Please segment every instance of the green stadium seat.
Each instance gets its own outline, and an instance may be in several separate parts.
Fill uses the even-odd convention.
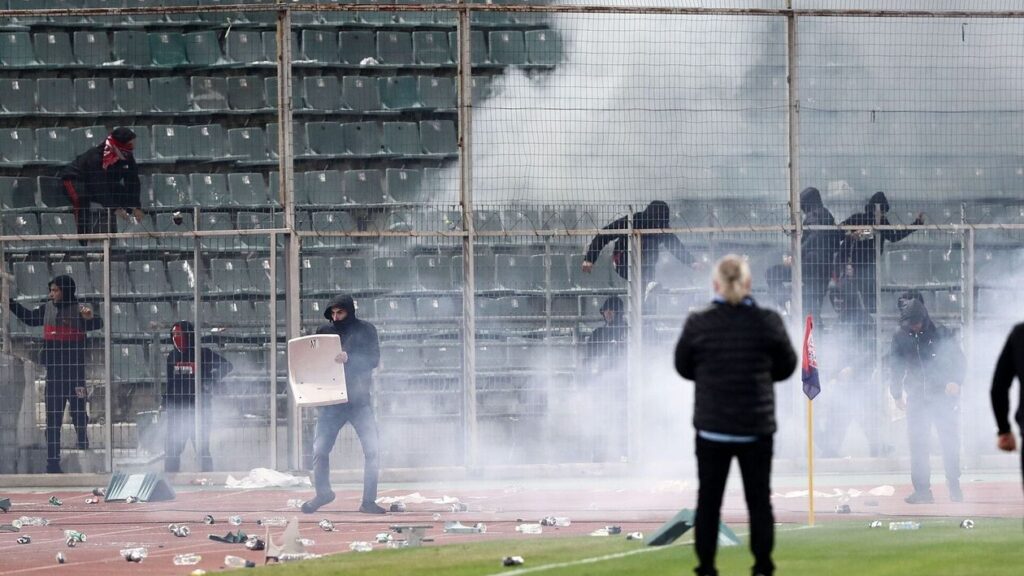
[[[194,202],[187,176],[183,174],[152,174],[152,203],[153,207],[170,208],[183,208],[193,206]]]
[[[232,205],[231,198],[228,193],[226,176],[223,174],[195,173],[189,175],[189,180],[193,198],[200,207],[207,208],[220,208]]]
[[[487,291],[496,289],[496,262],[494,254],[481,253],[478,251],[474,256],[474,271],[475,287],[477,291]],[[453,287],[456,289],[461,289],[463,284],[463,256],[459,255],[452,258],[452,275]]]
[[[511,254],[498,254],[495,256],[496,262],[496,280],[498,288],[518,291],[534,289],[533,280],[536,272],[531,268],[531,256]]]
[[[533,283],[535,287],[554,291],[564,291],[573,289],[569,268],[569,257],[565,254],[539,254],[531,257],[534,261],[530,263],[534,274]]]
[[[250,258],[247,262],[250,284],[254,289],[256,293],[266,295],[270,294],[270,259],[267,257]],[[283,294],[285,290],[287,275],[287,271],[285,268],[283,256],[278,256],[276,264],[276,294]],[[279,316],[279,321],[283,318],[283,314]]]
[[[124,0],[83,0],[81,5],[85,8],[120,8],[124,7]],[[124,18],[114,15],[109,16],[90,16],[89,19],[94,25],[107,26],[112,26],[123,25]]]
[[[471,63],[474,66],[489,64],[489,60],[485,33],[480,30],[472,30],[470,37]],[[457,32],[449,32],[449,43],[451,56],[454,62],[458,62],[460,57]]]
[[[452,289],[452,279],[451,260],[450,256],[434,255],[417,255],[414,259],[417,279],[420,286],[427,290],[435,290],[444,291]]]
[[[0,33],[0,64],[9,67],[30,67],[40,65],[35,57],[30,36],[28,32],[16,31],[18,32],[4,32]]]
[[[342,125],[337,122],[308,122],[305,126],[307,141],[310,153],[314,155],[329,156],[341,155],[346,153],[345,138]]]
[[[351,292],[368,290],[370,286],[369,269],[365,258],[350,256],[338,256],[329,258],[329,274],[334,280],[337,290]]]
[[[293,153],[295,157],[303,157],[309,155],[305,126],[302,122],[293,122]],[[279,158],[279,124],[275,122],[273,123],[268,123],[266,127],[266,138],[269,155],[271,159],[275,159]]]
[[[64,32],[38,32],[33,35],[34,54],[36,59],[40,64],[53,68],[65,67],[75,64],[75,60],[72,49],[70,37]]]
[[[171,302],[161,301],[136,302],[136,316],[143,331],[162,335],[170,332],[171,326],[178,321],[175,308]]]
[[[462,318],[462,306],[461,297],[457,296],[426,296],[416,298],[416,316],[418,320],[437,321],[450,321]]]
[[[153,157],[157,159],[174,161],[192,158],[188,127],[179,125],[162,125],[158,124],[152,126]]]
[[[307,295],[333,293],[337,290],[337,285],[331,272],[329,258],[324,256],[303,256],[300,260],[300,285],[302,294]],[[305,319],[305,305],[303,315]],[[320,323],[324,317],[320,316]]]
[[[40,176],[36,178],[39,197],[39,205],[41,207],[53,210],[63,210],[70,211],[72,206],[70,200],[67,196],[62,180],[59,178],[48,176]]]
[[[33,132],[30,128],[5,129],[0,128],[0,161],[8,165],[18,166],[35,160],[35,144]]]
[[[503,65],[521,65],[527,63],[525,42],[523,32],[511,30],[490,31],[488,38],[490,62]]]
[[[326,304],[319,299],[310,298],[301,300],[301,323],[305,326],[316,326],[325,324],[326,321],[323,315],[323,307]]]
[[[421,349],[422,359],[422,365],[428,369],[443,370],[453,370],[462,367],[461,352],[461,343],[457,340],[428,340],[423,342]]]
[[[195,228],[193,211],[186,207],[182,207],[183,209],[180,214],[180,223],[177,223],[173,213],[161,212],[156,214],[155,231],[160,232],[173,232],[177,233],[192,232]],[[190,236],[182,236],[172,237],[168,236],[158,239],[158,244],[164,249],[170,251],[185,251],[191,253],[194,249],[194,239]]]
[[[393,76],[379,79],[379,86],[381,94],[381,103],[385,109],[399,111],[422,108],[419,98],[417,84],[417,78],[413,76]]]
[[[396,24],[408,26],[412,26],[429,25],[435,22],[434,12],[430,11],[396,11],[394,14],[394,20]],[[421,0],[395,0],[395,4],[422,4]]]
[[[412,321],[415,317],[415,301],[411,298],[391,297],[375,298],[373,304],[375,315],[375,319],[379,321],[403,321],[407,322]]]
[[[375,35],[373,31],[357,30],[347,30],[339,33],[340,59],[343,63],[358,66],[367,58],[372,58],[376,59],[377,53]]]
[[[264,55],[265,60],[273,63],[277,63],[277,40],[275,31],[264,31],[262,35]],[[302,52],[300,44],[300,38],[298,33],[293,32],[291,36],[292,40],[292,57],[293,61],[302,59]]]
[[[239,111],[260,110],[268,108],[264,99],[264,87],[262,79],[257,76],[234,76],[227,79],[227,93],[228,105],[231,110]]]
[[[206,12],[199,13],[199,17],[202,22],[206,22],[228,26],[232,26],[231,32],[228,36],[229,38],[238,32],[239,28],[232,27],[237,24],[247,24],[250,22],[245,13],[241,12]],[[207,5],[244,4],[248,2],[236,0],[202,0],[202,4]]]
[[[323,63],[336,63],[339,59],[339,40],[337,35],[331,29],[306,29],[301,31],[302,45],[302,54],[305,60]]]
[[[258,128],[236,128],[228,130],[228,134],[229,152],[232,157],[254,161],[267,161],[268,155],[266,141],[264,131]]]
[[[306,172],[304,180],[310,204],[314,206],[331,206],[339,204],[343,201],[343,180],[340,172],[336,170],[329,170],[325,171],[314,171]]]
[[[472,79],[471,93],[473,102],[479,102],[494,96],[493,82],[490,76],[474,76]]]
[[[70,114],[75,112],[73,81],[69,78],[39,78],[37,82],[38,98],[37,96],[38,109],[39,113],[56,114]]]
[[[266,62],[266,56],[263,47],[263,39],[260,31],[250,30],[232,29],[230,33],[226,35],[225,46],[225,56],[228,61],[243,64],[250,64],[258,62]]]
[[[244,259],[230,258],[213,258],[210,262],[209,270],[212,293],[231,294],[248,293],[252,287],[249,279],[248,266]]]
[[[341,104],[344,108],[359,112],[375,111],[382,109],[379,85],[375,78],[358,76],[345,76],[342,81]]]
[[[340,90],[337,76],[308,76],[302,79],[305,107],[313,110],[334,111],[341,109],[341,102],[339,98]]]
[[[150,93],[152,104],[152,111],[156,112],[179,113],[190,110],[188,84],[184,77],[159,77],[150,79]]]
[[[244,333],[246,327],[251,327],[267,320],[266,318],[259,318],[255,315],[252,303],[248,300],[220,300],[212,303],[211,324],[221,327],[230,328],[233,334],[239,334],[240,330]]]
[[[207,211],[200,213],[198,227],[202,231],[221,231],[234,230],[235,226],[231,214],[227,212],[215,212]],[[241,240],[236,236],[225,236],[205,236],[199,238],[201,249],[213,252],[230,252],[242,250]]]
[[[422,150],[428,154],[449,156],[457,153],[456,132],[454,122],[449,120],[424,120],[420,122],[420,137]]]
[[[114,107],[110,80],[106,78],[76,78],[74,82],[75,103],[80,111],[88,113],[100,113],[112,111]]]
[[[279,211],[242,211],[237,214],[238,230],[262,230],[284,227],[284,213]],[[239,238],[245,246],[253,250],[265,251],[269,249],[269,235],[243,235]],[[277,239],[278,248],[283,251],[285,247],[283,236],[278,234]]]
[[[3,230],[5,235],[19,236],[38,235],[40,232],[38,216],[35,213],[24,212],[20,213],[11,213],[2,215]],[[11,252],[17,253],[30,251],[34,249],[45,248],[49,246],[47,244],[23,242],[6,242],[5,249]]]
[[[389,168],[385,170],[385,182],[386,192],[389,198],[396,202],[416,202],[421,192],[422,176],[422,172],[414,169],[403,169]]]
[[[120,297],[133,296],[135,293],[129,277],[127,262],[123,261],[110,261],[110,293],[112,297]],[[89,274],[95,281],[96,285],[102,289],[104,275],[104,263],[100,261],[89,262]]]
[[[152,32],[148,35],[153,66],[170,67],[181,66],[188,63],[188,59],[185,45],[184,34],[177,32],[160,31],[162,32]]]
[[[198,66],[211,66],[223,63],[224,59],[221,51],[220,42],[220,36],[218,32],[206,30],[206,31],[191,32],[184,34],[183,39],[188,63]]]
[[[413,48],[415,63],[422,65],[450,65],[454,63],[451,53],[448,35],[443,31],[413,31],[412,36]]]
[[[270,204],[266,185],[262,173],[229,173],[228,178],[228,190],[232,205],[245,207],[266,206]]]
[[[924,284],[930,281],[931,277],[929,266],[929,255],[926,250],[912,249],[905,249],[901,250],[892,250],[885,253],[888,271],[887,281],[899,285],[917,285]]]
[[[343,180],[344,202],[362,205],[382,204],[386,202],[386,197],[383,190],[383,179],[380,170],[373,169],[369,170],[348,170],[343,173]]]
[[[344,123],[342,129],[345,146],[348,153],[360,156],[373,156],[380,155],[382,151],[382,132],[381,125],[372,121]]]
[[[202,293],[207,292],[206,287],[206,277],[199,274],[194,265],[191,259],[176,260],[168,261],[167,266],[168,279],[171,289],[172,294],[178,296],[190,296],[194,293],[197,283]]]
[[[68,261],[66,262],[55,262],[51,264],[51,272],[52,276],[65,275],[71,276],[75,280],[76,286],[76,296],[85,299],[99,298],[102,294],[101,288],[102,278],[98,282],[90,276],[88,268],[88,264],[83,261]]]
[[[129,67],[152,67],[152,54],[147,33],[139,30],[116,30],[113,34],[112,49],[114,61]]]
[[[31,210],[37,208],[36,199],[36,183],[34,179],[27,177],[22,177],[0,176],[0,210],[7,211],[14,211]]]
[[[135,251],[156,250],[161,249],[159,239],[151,237],[120,238],[114,239],[113,245],[119,249]],[[151,234],[156,231],[154,225],[154,221],[151,214],[144,214],[143,218],[137,222],[133,217],[118,223],[118,232],[133,233]],[[142,195],[149,194],[145,190]],[[144,199],[143,204],[145,209],[146,202]]]
[[[204,124],[188,126],[188,140],[191,147],[192,157],[200,159],[218,159],[226,156],[226,134],[221,124]]]
[[[77,227],[73,215],[62,212],[43,212],[39,214],[40,222],[40,233],[46,235],[73,235],[77,234]],[[62,241],[58,241],[62,246],[66,243]]]
[[[70,131],[66,128],[52,127],[50,128],[42,128],[36,129],[36,136],[37,156],[38,160],[51,163],[63,163],[72,161],[75,155],[70,146]]]
[[[210,111],[220,111],[228,109],[228,88],[227,79],[223,77],[193,76],[191,80],[191,100],[194,107],[199,110]]]
[[[413,54],[412,38],[411,33],[389,30],[377,31],[376,37],[377,47],[377,59],[382,65],[397,66],[406,66],[414,63]]]
[[[140,26],[147,26],[166,22],[165,14],[158,11],[153,13],[138,14],[127,16],[130,22]],[[144,8],[160,8],[162,4],[161,0],[132,0],[132,7]]]
[[[36,109],[36,83],[34,79],[12,78],[0,78],[0,111],[10,114],[21,114],[34,113]]]
[[[526,62],[529,64],[543,66],[554,66],[558,64],[562,56],[562,48],[559,36],[553,30],[531,30],[525,32]]]
[[[962,251],[958,249],[930,249],[928,254],[930,273],[930,280],[942,284],[959,284],[961,277]]]
[[[128,265],[128,275],[136,293],[145,297],[160,297],[169,295],[172,291],[168,281],[166,265],[162,260],[132,260]]]
[[[383,139],[385,152],[389,154],[401,156],[414,156],[421,155],[419,130],[416,122],[383,122]]]
[[[145,364],[144,357],[140,360],[132,358],[136,354],[142,357],[142,345],[119,345],[111,347],[111,360],[113,377],[115,381],[126,381],[136,379],[143,370],[148,373],[148,368],[143,368]],[[111,302],[110,307],[110,316],[109,321],[112,334],[117,337],[123,337],[140,334],[142,331],[139,324],[134,303],[124,302]]]
[[[328,211],[317,211],[312,214],[310,226],[312,230],[321,233],[353,232],[359,229],[353,217],[348,212]],[[352,246],[353,240],[349,237],[338,236],[330,237],[325,236],[315,238],[312,247],[316,249],[334,249],[345,246]]]
[[[111,378],[114,383],[121,384],[149,382],[153,380],[152,370],[145,357],[143,346],[139,344],[128,344],[112,347],[111,356]],[[134,306],[127,303],[118,303],[118,308],[123,308],[124,319],[117,323],[117,333],[140,333],[141,329],[136,318]],[[134,320],[134,325],[129,324]]]
[[[172,12],[168,11],[166,15],[169,21],[178,24],[194,24],[200,22],[198,13],[194,12]],[[192,8],[204,3],[202,0],[164,0],[163,5],[167,7],[182,8]]]
[[[452,110],[456,108],[457,102],[455,85],[451,77],[419,76],[417,82],[418,100],[424,108],[442,110]]]
[[[75,59],[81,63],[90,66],[97,66],[110,61],[111,57],[110,45],[107,33],[103,31],[91,30],[76,30],[73,34],[73,51]]]
[[[148,80],[144,78],[114,78],[112,82],[114,102],[116,110],[132,115],[149,114],[153,108],[153,103],[150,94],[150,85]]]
[[[46,262],[30,262],[13,262],[12,269],[14,280],[14,286],[12,292],[12,296],[15,300],[32,302],[41,300],[47,297],[49,289],[48,285],[51,278],[49,267]],[[8,226],[9,223],[16,222],[16,218],[12,215],[3,215],[5,234],[14,234],[20,227],[13,228]]]

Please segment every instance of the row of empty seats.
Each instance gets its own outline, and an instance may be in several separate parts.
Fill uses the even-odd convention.
[[[277,51],[276,31],[228,29],[190,32],[167,31],[149,32],[137,30],[80,30],[72,33],[9,31],[0,33],[0,64],[10,68],[88,68],[101,66],[107,69],[229,66],[276,65]],[[334,65],[354,67],[423,67],[454,66],[459,56],[457,33],[442,30],[398,31],[307,29],[292,34],[293,65]],[[491,65],[554,66],[560,56],[561,48],[557,35],[549,30],[498,30],[486,32],[478,30],[471,33],[472,65],[477,66]]]
[[[0,114],[23,116],[28,115],[169,115],[264,111],[269,113],[277,108],[277,76],[267,77],[249,75],[228,77],[198,76],[187,77],[123,78],[90,77],[86,78],[0,78]],[[413,110],[453,110],[456,106],[456,92],[453,78],[444,76],[396,76],[378,77],[325,75],[294,78],[293,109],[298,112],[332,113],[389,114]],[[488,88],[482,84],[475,95],[484,94]],[[485,77],[478,77],[478,82],[486,84]]]
[[[423,120],[418,122],[315,122],[295,124],[294,150],[297,159],[317,160],[348,157],[375,159],[401,158],[440,159],[454,158],[457,152],[456,124],[450,120]],[[275,165],[278,154],[278,124],[270,123],[265,131],[262,127],[225,128],[219,124],[189,126],[161,124],[150,126],[128,126],[136,133],[135,156],[139,163],[163,164],[180,162],[213,161],[258,165]],[[71,161],[79,154],[101,143],[108,133],[103,125],[71,129],[61,127],[0,129],[0,165],[14,167],[61,164]]]

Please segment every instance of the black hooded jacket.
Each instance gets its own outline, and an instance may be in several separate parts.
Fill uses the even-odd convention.
[[[40,363],[49,368],[80,368],[84,371],[86,332],[102,328],[104,322],[97,316],[87,320],[81,317],[80,304],[76,295],[76,285],[72,277],[65,275],[56,276],[49,284],[52,288],[55,284],[62,291],[62,299],[56,304],[50,301],[32,310],[26,308],[12,299],[9,303],[9,309],[24,323],[29,326],[43,326],[43,346],[40,357]]]
[[[372,372],[380,363],[380,349],[377,331],[373,325],[356,317],[355,304],[351,296],[341,295],[329,301],[324,311],[325,319],[332,320],[332,308],[339,307],[347,311],[348,315],[343,321],[330,323],[319,328],[316,334],[335,334],[340,337],[342,349],[348,354],[348,361],[344,365],[349,404],[368,404],[371,398]]]
[[[128,154],[125,158],[103,170],[102,163],[104,143],[87,150],[60,171],[59,178],[73,181],[84,209],[91,201],[107,207],[129,209],[141,207],[140,196],[141,187],[138,169],[134,155]]]
[[[905,389],[909,399],[928,397],[944,394],[947,383],[953,382],[962,385],[964,381],[965,369],[964,357],[951,332],[947,329],[932,322],[923,304],[916,300],[910,300],[901,309],[901,327],[893,336],[891,350],[892,378],[890,384],[890,393],[894,399],[899,399]],[[914,332],[909,326],[919,321],[924,325],[921,332]]]
[[[1015,326],[1011,332],[997,363],[990,392],[991,401],[999,434],[1003,434],[1011,432],[1008,416],[1010,408],[1009,391],[1015,376],[1018,380],[1019,400],[1015,418],[1020,431],[1024,431],[1024,323]]]
[[[689,264],[694,262],[693,256],[689,254],[676,235],[669,233],[647,234],[641,236],[642,263],[644,268],[653,269],[658,259],[661,247],[665,248],[682,263]],[[667,228],[669,224],[670,212],[669,206],[664,201],[654,201],[643,211],[635,213],[631,216],[624,216],[605,226],[602,230],[629,230],[631,220],[634,229],[660,229]],[[600,234],[595,237],[588,247],[584,260],[592,263],[596,262],[603,248],[610,243],[614,243],[615,254],[629,254],[628,234]]]
[[[171,328],[172,340],[175,328],[180,328],[185,338],[184,350],[179,350],[176,345],[168,354],[166,364],[167,383],[164,397],[165,401],[190,404],[194,403],[196,362],[195,357],[195,334],[194,325],[186,320],[174,324]],[[201,347],[202,392],[209,395],[214,384],[234,369],[232,363],[208,348]]]
[[[585,352],[586,362],[594,363],[602,359],[604,360],[604,366],[595,366],[595,368],[612,368],[617,367],[618,361],[623,360],[628,344],[628,326],[623,317],[624,304],[619,296],[611,296],[605,300],[600,310],[602,314],[607,310],[611,310],[616,313],[611,323],[605,323],[594,330],[587,340]]]
[[[831,264],[834,255],[838,250],[844,234],[838,229],[832,230],[804,230],[801,245],[801,256],[803,264]],[[803,226],[835,226],[835,221],[831,212],[824,206],[818,188],[808,187],[801,192],[800,199],[800,207],[804,215]]]
[[[849,263],[860,266],[873,265],[876,260],[873,236],[868,238],[860,238],[850,235],[845,235],[840,246],[837,264],[842,265]],[[861,226],[867,228],[875,225],[875,214],[876,206],[880,207],[882,215],[879,225],[890,225],[886,215],[890,209],[890,205],[884,193],[880,191],[872,195],[865,207],[864,212],[852,215],[842,222],[842,226]],[[914,230],[896,230],[888,229],[875,231],[879,238],[880,252],[884,253],[886,241],[897,242],[912,234]],[[913,224],[921,224],[920,220],[915,220]]]

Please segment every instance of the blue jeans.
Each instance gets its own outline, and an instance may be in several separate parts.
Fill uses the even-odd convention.
[[[329,458],[339,433],[346,423],[351,422],[360,441],[364,454],[365,461],[364,466],[363,503],[373,503],[376,499],[379,470],[379,446],[377,426],[372,406],[367,403],[352,404],[348,403],[325,406],[319,408],[313,448],[313,465],[314,483],[317,496],[331,494]]]

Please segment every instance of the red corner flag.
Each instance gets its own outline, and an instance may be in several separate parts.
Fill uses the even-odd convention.
[[[812,336],[813,324],[812,315],[807,315],[806,322],[802,353],[802,376],[803,390],[807,397],[812,400],[820,393],[821,389],[819,379],[815,348]]]

